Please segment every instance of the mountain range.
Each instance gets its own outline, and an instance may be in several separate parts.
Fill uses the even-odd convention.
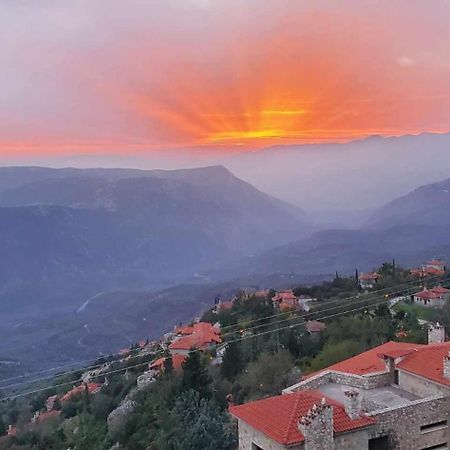
[[[205,168],[176,170],[90,169],[0,168],[0,253],[3,257],[0,273],[0,331],[4,338],[0,343],[0,360],[14,360],[20,354],[20,367],[7,365],[8,370],[24,371],[114,351],[143,337],[158,337],[176,323],[187,320],[210,305],[216,295],[229,295],[243,287],[286,287],[296,283],[317,281],[333,276],[336,270],[343,274],[353,273],[354,269],[367,270],[393,258],[405,266],[419,264],[423,259],[435,256],[450,260],[449,180],[421,187],[373,211],[360,229],[339,229],[317,230],[312,224],[315,218],[306,215],[301,209],[265,194],[219,165]],[[7,369],[0,363],[0,373]]]

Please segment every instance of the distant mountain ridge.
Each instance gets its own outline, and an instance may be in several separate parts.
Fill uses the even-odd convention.
[[[443,181],[422,186],[404,196],[395,199],[376,211],[369,219],[365,225],[369,227],[384,228],[400,225],[415,224],[429,225],[450,224],[450,178]]]

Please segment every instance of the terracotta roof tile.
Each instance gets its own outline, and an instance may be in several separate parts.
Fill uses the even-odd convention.
[[[450,386],[450,379],[444,378],[443,373],[443,358],[447,355],[450,350],[450,342],[446,342],[442,344],[432,344],[418,348],[415,352],[410,354],[396,366],[401,369],[445,385]]]
[[[350,358],[337,363],[315,373],[316,374],[328,370],[338,371],[352,374],[361,375],[378,372],[385,370],[385,363],[378,355],[388,352],[400,351],[402,352],[418,348],[424,347],[424,345],[390,341],[386,343]]]
[[[301,418],[312,408],[314,404],[319,404],[324,396],[320,392],[312,390],[305,391],[273,397],[230,408],[230,413],[242,420],[271,439],[283,445],[291,445],[298,444],[304,441],[304,436],[298,429],[297,424]],[[343,406],[339,403],[333,400],[327,398],[327,403],[333,406],[333,412],[334,432],[339,433],[365,427],[375,423],[374,419],[368,417],[363,415],[356,419],[351,419],[346,413]]]

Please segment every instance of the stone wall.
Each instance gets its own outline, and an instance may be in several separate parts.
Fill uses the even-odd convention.
[[[450,388],[444,386],[417,375],[399,369],[398,374],[398,384],[400,388],[412,393],[420,397],[430,397],[442,395],[450,395]]]
[[[317,375],[311,377],[283,390],[283,394],[293,393],[302,390],[318,389],[322,385],[328,383],[335,383],[357,388],[366,389],[373,389],[379,387],[391,385],[394,382],[393,373],[389,372],[379,372],[367,375],[357,375],[328,370]]]
[[[368,450],[369,446],[369,432],[368,428],[363,430],[355,431],[347,433],[340,434],[335,436],[335,450]]]
[[[443,429],[425,432],[421,430],[421,426],[428,425],[450,419],[450,398],[447,396],[441,396],[432,398],[417,400],[401,407],[388,408],[367,414],[374,417],[377,422],[371,429],[370,439],[382,436],[389,436],[390,447],[394,450],[417,450],[448,442],[450,438],[448,426]]]

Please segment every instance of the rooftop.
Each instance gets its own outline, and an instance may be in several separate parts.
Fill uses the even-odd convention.
[[[412,401],[419,399],[419,397],[394,386],[385,386],[372,389],[360,389],[352,387],[351,389],[359,392],[363,399],[375,404],[366,409],[372,411],[378,409],[390,407],[395,407],[408,404]],[[349,390],[349,386],[336,383],[326,383],[318,388],[321,393],[325,396],[333,399],[343,404],[345,398],[344,392]]]
[[[282,395],[261,400],[230,408],[230,413],[233,415],[264,434],[271,439],[283,445],[291,445],[298,444],[304,441],[304,436],[299,430],[297,425],[301,418],[306,415],[313,406],[319,404],[324,396],[321,392],[312,390],[308,390],[290,394]],[[328,404],[333,405],[333,424],[335,433],[344,432],[368,426],[376,422],[372,419],[364,415],[352,420],[347,414],[342,404],[330,398],[325,397]]]
[[[403,352],[412,350],[426,346],[425,345],[390,341],[386,343],[350,358],[332,365],[316,373],[322,372],[326,370],[331,370],[358,375],[364,375],[372,373],[380,372],[385,370],[385,364],[383,360],[379,355],[389,352]]]
[[[443,360],[450,350],[450,341],[440,344],[430,344],[426,346],[423,346],[410,354],[397,364],[398,368],[415,374],[447,386],[450,386],[450,379],[443,377]]]

